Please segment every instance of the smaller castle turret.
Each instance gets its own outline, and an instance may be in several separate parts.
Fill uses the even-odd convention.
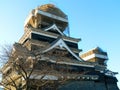
[[[107,52],[103,51],[100,47],[97,47],[93,49],[88,51],[85,53],[84,53],[81,55],[79,56],[84,60],[90,62],[97,62],[97,63],[102,65],[106,65],[106,61],[108,60]]]

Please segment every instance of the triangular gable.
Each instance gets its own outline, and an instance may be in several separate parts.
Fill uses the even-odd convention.
[[[68,52],[72,54],[77,60],[82,61],[84,61],[78,57],[67,45],[63,40],[64,39],[59,38],[55,41],[53,42],[55,43],[51,43],[53,44],[49,46],[51,47],[49,47],[45,50],[42,52],[44,53],[49,51],[58,46],[60,46],[62,48],[63,47],[68,50]]]
[[[57,24],[53,24],[53,25],[43,30],[47,31],[52,30],[50,29],[56,30],[62,35],[64,35],[59,29],[56,25]]]

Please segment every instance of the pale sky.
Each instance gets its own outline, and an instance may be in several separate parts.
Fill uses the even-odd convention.
[[[119,59],[120,53],[119,54],[120,48],[120,0],[0,0],[0,22],[1,20],[0,27],[0,45],[3,45],[7,43],[13,44],[13,43],[18,41],[23,34],[24,32],[24,23],[25,19],[31,10],[43,4],[49,3],[53,3],[54,4],[58,7],[64,12],[68,15],[69,22],[70,32],[71,37],[80,38],[83,40],[80,42],[79,43],[79,48],[83,50],[83,52],[86,52],[88,50],[98,46],[108,53],[109,60],[108,61],[108,69],[112,70],[113,71],[118,72],[120,73],[120,63]],[[118,73],[117,78],[120,82],[120,74],[119,74]],[[120,83],[118,83],[118,84],[120,88]]]

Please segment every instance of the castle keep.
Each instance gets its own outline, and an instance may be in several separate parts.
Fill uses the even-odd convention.
[[[13,48],[12,53],[14,56],[14,62],[20,63],[19,62],[19,60],[23,60],[24,57],[26,61],[23,61],[25,70],[28,72],[34,67],[34,65],[36,66],[29,76],[30,81],[29,82],[33,81],[34,83],[31,84],[31,90],[56,90],[54,89],[61,90],[119,90],[117,86],[117,80],[115,76],[116,73],[111,71],[107,69],[106,61],[108,60],[107,53],[102,50],[101,48],[97,47],[79,56],[79,53],[83,50],[78,48],[78,43],[81,39],[74,38],[69,36],[69,28],[67,15],[58,8],[55,6],[51,4],[47,4],[36,8],[32,10],[28,16],[25,21],[24,28],[24,33],[23,35],[18,42],[14,44]],[[12,69],[16,68],[11,65],[11,58],[4,66],[2,70],[3,70],[3,81],[11,83],[11,80],[6,81],[8,80],[4,79],[10,75],[18,84],[16,85],[20,85],[20,82],[22,87],[25,83],[23,78],[21,78],[20,72]],[[53,86],[50,82],[47,84],[41,87],[41,81],[51,81],[55,81]],[[33,64],[36,59],[38,64]],[[16,89],[11,85],[12,90]],[[44,63],[46,63],[42,67],[40,66]],[[48,87],[49,83],[52,85]],[[43,76],[43,72],[46,72]],[[61,81],[62,82],[57,82],[57,81]],[[43,71],[42,73],[40,72]]]

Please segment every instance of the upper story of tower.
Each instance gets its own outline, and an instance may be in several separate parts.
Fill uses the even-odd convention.
[[[32,10],[29,14],[25,21],[24,26],[24,30],[25,30],[24,34],[19,41],[19,43],[24,44],[29,39],[33,39],[39,41],[48,42],[49,44],[56,40],[59,37],[61,37],[66,43],[70,48],[72,48],[76,49],[75,51],[77,50],[77,52],[77,53],[82,50],[78,50],[77,49],[78,49],[78,42],[82,39],[73,38],[69,36],[69,28],[67,15],[62,11],[54,5],[50,4],[46,4],[41,6],[40,6]]]
[[[49,30],[51,32],[58,33],[62,35],[64,35],[63,33],[67,28],[68,30],[68,19],[66,14],[54,5],[52,4],[46,4],[41,6],[40,6],[32,10],[28,16],[25,21],[24,27],[28,27],[30,26],[34,28],[41,29],[47,31]]]

